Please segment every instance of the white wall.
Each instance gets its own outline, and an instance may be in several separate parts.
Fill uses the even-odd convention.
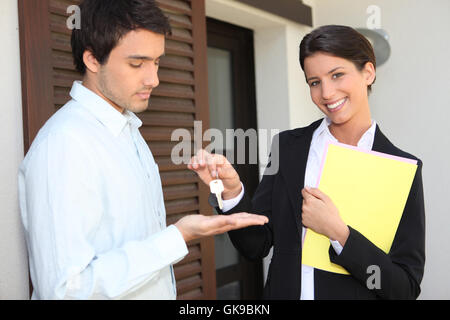
[[[450,115],[449,93],[450,85],[450,43],[448,33],[450,29],[450,0],[395,0],[307,0],[313,7],[314,27],[329,24],[341,24],[356,27],[366,27],[367,14],[365,9],[370,5],[378,5],[381,10],[381,24],[390,36],[392,52],[389,62],[377,69],[377,79],[370,102],[373,117],[393,143],[402,149],[419,157],[424,163],[423,174],[426,214],[426,258],[425,273],[422,285],[421,299],[450,299],[450,251],[447,244],[450,227],[450,216],[447,203],[450,193],[450,135],[448,131]]]
[[[2,43],[2,59],[0,59],[0,69],[2,73],[0,80],[0,97],[1,105],[0,128],[0,148],[1,152],[0,163],[0,299],[28,299],[29,295],[27,254],[19,213],[17,187],[17,177],[18,167],[23,158],[23,136],[21,90],[20,57],[17,0],[2,0],[0,4],[0,43]]]

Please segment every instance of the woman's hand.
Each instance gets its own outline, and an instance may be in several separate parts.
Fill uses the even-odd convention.
[[[350,232],[348,227],[341,218],[338,210],[330,198],[317,188],[306,188],[302,190],[303,199],[302,212],[302,222],[305,227],[309,228],[315,232],[323,235],[332,240],[337,240],[343,246],[344,246],[348,237]]]
[[[222,155],[216,154],[211,154],[202,149],[197,152],[196,156],[192,157],[188,167],[191,170],[197,173],[202,181],[207,185],[213,180],[217,179],[221,179],[224,186],[224,190],[222,194],[222,199],[227,200],[237,197],[241,193],[242,189],[240,178],[236,171],[226,158]]]

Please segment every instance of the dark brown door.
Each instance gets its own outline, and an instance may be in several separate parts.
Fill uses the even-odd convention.
[[[141,133],[149,145],[160,168],[166,208],[168,225],[173,223],[186,214],[212,214],[212,210],[208,203],[209,190],[199,180],[195,173],[188,170],[186,165],[174,165],[170,158],[172,147],[177,143],[171,141],[171,133],[178,128],[185,128],[193,131],[195,119],[203,122],[203,130],[208,129],[209,115],[207,89],[206,21],[204,0],[157,0],[158,4],[169,18],[174,32],[166,40],[166,56],[162,59],[160,67],[160,86],[154,90],[149,109],[145,112],[138,115],[143,122]],[[27,152],[34,138],[47,119],[70,99],[69,94],[73,81],[82,79],[73,66],[70,42],[71,31],[67,26],[67,21],[71,13],[67,13],[69,6],[80,4],[81,0],[18,0],[20,28],[24,133],[25,152]],[[175,271],[179,299],[216,299],[213,238],[206,238],[188,243],[189,255],[174,267]]]
[[[221,130],[224,140],[224,145],[232,146],[233,150],[228,150],[224,147],[219,153],[226,155],[233,151],[233,163],[245,185],[246,191],[252,196],[258,184],[258,167],[257,163],[250,164],[250,152],[257,153],[254,149],[249,149],[249,141],[246,139],[245,154],[245,164],[239,164],[238,158],[237,137],[231,144],[226,139],[226,129],[257,130],[254,65],[253,34],[251,30],[208,18],[207,23],[208,45],[208,66],[210,117],[210,127]],[[262,262],[251,262],[240,256],[231,243],[227,234],[215,236],[215,250],[217,293],[217,299],[256,299],[261,298],[263,285]]]

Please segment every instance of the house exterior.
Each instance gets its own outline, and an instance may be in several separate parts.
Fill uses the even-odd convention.
[[[443,244],[450,220],[443,200],[450,185],[450,167],[445,159],[450,156],[450,141],[446,128],[450,112],[446,105],[446,90],[450,85],[450,68],[446,62],[450,53],[450,44],[442,40],[450,26],[446,15],[450,12],[450,3],[445,0],[435,0],[432,4],[424,0],[373,1],[331,0],[291,0],[275,1],[229,0],[156,0],[169,17],[174,33],[167,38],[166,56],[161,63],[160,77],[161,85],[154,91],[149,110],[140,115],[144,125],[141,131],[155,156],[161,171],[167,214],[167,223],[171,224],[186,214],[214,214],[208,203],[209,191],[185,165],[174,165],[170,156],[176,142],[172,138],[173,131],[180,128],[193,131],[195,121],[201,121],[203,132],[224,119],[219,113],[224,101],[214,101],[219,91],[212,91],[217,84],[224,92],[222,80],[233,61],[227,53],[233,54],[236,43],[249,44],[245,55],[251,69],[235,68],[229,74],[231,83],[235,73],[251,74],[246,83],[250,86],[241,94],[236,94],[238,86],[229,85],[235,112],[244,112],[232,120],[236,127],[244,128],[285,130],[307,125],[322,116],[313,104],[298,61],[298,47],[301,40],[312,28],[326,24],[342,24],[365,28],[371,16],[368,6],[375,5],[379,7],[381,25],[390,35],[392,54],[387,63],[379,68],[371,100],[372,115],[395,144],[421,158],[424,163],[424,184],[427,221],[427,259],[421,299],[450,299],[450,278],[446,270],[450,257]],[[3,103],[0,132],[0,260],[0,299],[30,299],[27,253],[19,213],[17,189],[17,169],[39,129],[52,114],[69,100],[68,93],[73,81],[79,79],[71,60],[70,43],[71,26],[76,28],[76,7],[80,0],[3,0],[0,5],[0,38],[3,44],[3,58],[0,62],[2,72],[0,91]],[[208,238],[189,243],[189,255],[175,266],[179,299],[204,299],[257,297],[262,287],[270,257],[260,263],[248,264],[231,251],[225,238]],[[249,169],[249,176],[261,176],[261,170]],[[259,162],[264,163],[268,154],[259,153]],[[242,37],[230,39],[228,29]],[[229,265],[220,256],[237,260]],[[250,274],[258,275],[251,281],[243,281]],[[420,18],[421,24],[410,24],[412,20]],[[265,150],[264,141],[260,141],[260,150]],[[223,76],[215,77],[214,70]]]

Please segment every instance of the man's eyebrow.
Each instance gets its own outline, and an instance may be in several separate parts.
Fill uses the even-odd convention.
[[[135,55],[128,56],[127,59],[136,60],[140,60],[151,61],[161,59],[164,55],[165,57],[165,53],[155,59],[151,57],[147,56]]]
[[[337,67],[329,71],[327,74],[330,74],[341,68],[345,68],[340,66],[338,67]],[[307,78],[306,81],[308,82],[315,79],[319,79],[319,78],[315,76],[313,77]]]

